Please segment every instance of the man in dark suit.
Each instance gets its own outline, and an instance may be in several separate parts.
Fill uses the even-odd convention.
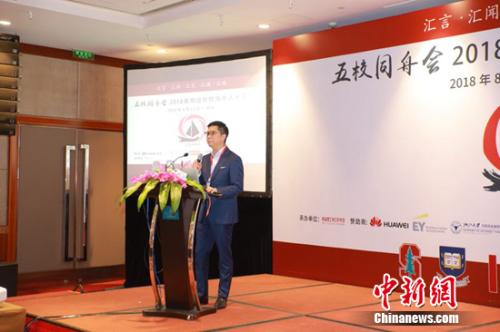
[[[203,204],[200,213],[200,217],[196,228],[195,247],[195,267],[198,295],[202,304],[208,304],[208,281],[209,259],[212,248],[216,245],[219,257],[219,282],[218,295],[214,307],[221,309],[226,307],[233,273],[233,262],[231,249],[233,226],[238,220],[237,196],[243,189],[243,166],[241,158],[227,147],[225,143],[229,132],[227,127],[223,122],[215,121],[208,124],[207,141],[213,152],[202,157],[202,162],[195,166],[202,171],[198,180],[204,185],[209,197]]]

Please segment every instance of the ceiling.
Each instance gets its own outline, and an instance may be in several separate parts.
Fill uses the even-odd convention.
[[[337,27],[453,2],[457,0],[245,0],[0,0],[0,20],[12,21],[10,26],[0,26],[0,32],[18,34],[22,42],[56,48],[88,50],[100,55],[145,62],[165,62],[272,48],[272,40],[302,33],[328,29],[331,22]],[[270,23],[270,29],[262,30],[256,26],[261,23]]]

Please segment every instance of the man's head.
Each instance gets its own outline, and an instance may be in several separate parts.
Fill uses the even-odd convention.
[[[214,150],[218,150],[224,146],[228,136],[229,132],[228,128],[223,122],[219,121],[214,121],[208,124],[207,137],[207,142],[210,147]]]

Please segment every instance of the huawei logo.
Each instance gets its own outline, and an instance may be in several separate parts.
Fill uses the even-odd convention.
[[[381,219],[377,218],[378,217],[373,217],[370,221],[370,226],[375,227],[381,227],[382,225]]]
[[[489,120],[486,126],[483,139],[483,147],[484,153],[489,162],[498,170],[500,170],[500,152],[499,148],[500,142],[500,108],[499,106],[492,115]],[[483,169],[483,175],[493,183],[483,188],[487,191],[500,191],[500,175],[495,170],[491,170]]]

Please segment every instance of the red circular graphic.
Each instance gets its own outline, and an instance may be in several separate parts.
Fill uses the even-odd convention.
[[[500,105],[492,115],[487,124],[485,129],[483,141],[483,145],[484,153],[487,159],[498,169],[500,169],[500,153],[497,144],[496,136],[499,129],[500,119]]]
[[[200,140],[203,136],[206,128],[206,121],[202,116],[194,114],[186,116],[182,118],[178,125],[179,135],[178,135],[181,142],[192,142]]]

